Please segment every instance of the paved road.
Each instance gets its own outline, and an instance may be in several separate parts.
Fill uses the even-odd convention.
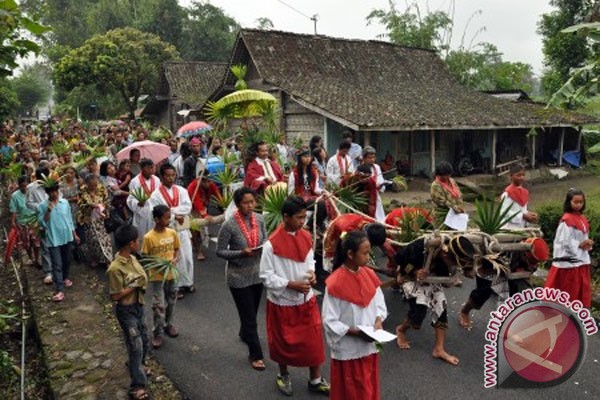
[[[235,306],[224,280],[224,262],[214,256],[214,242],[207,260],[196,265],[197,292],[178,302],[176,310],[176,322],[181,334],[177,339],[166,338],[163,348],[155,352],[156,356],[165,366],[169,375],[189,399],[282,399],[274,384],[277,365],[267,359],[267,371],[261,372],[253,371],[248,364],[246,346],[239,341],[237,334],[239,327]],[[467,332],[460,329],[456,321],[458,310],[472,288],[473,282],[466,280],[462,288],[447,289],[450,317],[450,329],[448,333],[447,348],[461,359],[460,366],[454,367],[432,358],[433,329],[425,324],[421,331],[411,331],[412,349],[400,351],[393,343],[385,345],[380,361],[382,399],[421,399],[443,397],[447,399],[479,399],[484,398],[513,399],[517,396],[527,399],[600,399],[600,334],[590,338],[586,358],[580,370],[567,382],[551,389],[483,389],[483,351],[486,316],[496,304],[490,300],[484,310],[474,315],[474,330]],[[390,331],[406,316],[407,306],[398,293],[386,290],[385,295],[390,315],[383,325]],[[295,390],[294,399],[313,399],[321,397],[306,392],[307,369],[290,368]],[[266,344],[264,305],[263,301],[259,318],[259,332],[266,356],[268,352]],[[328,361],[323,371],[327,378],[329,366]]]

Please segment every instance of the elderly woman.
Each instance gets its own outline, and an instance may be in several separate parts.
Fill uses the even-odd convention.
[[[217,255],[227,260],[226,269],[226,279],[238,311],[241,324],[239,336],[248,346],[251,367],[257,370],[265,370],[262,350],[257,331],[257,323],[256,319],[263,288],[259,274],[260,257],[261,253],[260,248],[267,237],[263,217],[253,211],[256,204],[256,196],[254,191],[246,186],[234,191],[234,200],[237,210],[234,215],[223,223],[218,236]]]
[[[434,206],[435,225],[439,227],[442,225],[450,209],[452,209],[457,213],[464,213],[464,207],[462,194],[456,182],[450,177],[454,171],[450,162],[442,161],[435,167],[435,178],[431,185],[430,193]]]
[[[129,214],[126,205],[126,201],[129,194],[127,190],[130,181],[130,177],[125,181],[120,181],[117,177],[117,170],[115,164],[110,161],[103,161],[100,167],[100,179],[110,194],[110,203],[113,208],[117,210],[120,216],[125,220],[129,220]]]
[[[90,265],[95,266],[102,264],[107,265],[112,259],[113,252],[112,250],[111,239],[104,226],[103,222],[108,216],[108,208],[109,198],[106,190],[104,186],[100,184],[97,176],[93,174],[88,174],[85,178],[85,184],[81,189],[78,203],[77,218],[77,222],[84,227],[85,242],[87,249],[85,254]]]

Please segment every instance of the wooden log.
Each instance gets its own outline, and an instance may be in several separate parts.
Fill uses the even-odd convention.
[[[506,275],[508,280],[522,279],[526,279],[530,277],[532,274],[531,272],[527,271],[520,271],[516,272],[508,272]]]

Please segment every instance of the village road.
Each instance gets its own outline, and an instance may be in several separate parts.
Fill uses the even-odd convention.
[[[238,339],[238,320],[236,310],[224,278],[224,262],[214,255],[214,242],[207,253],[207,260],[196,264],[196,283],[199,291],[178,302],[176,310],[176,324],[181,332],[177,339],[166,338],[164,346],[154,354],[164,365],[170,377],[189,399],[199,400],[226,399],[282,399],[275,386],[276,364],[267,359],[267,371],[258,372],[251,369],[247,360],[246,346]],[[460,366],[454,367],[432,358],[433,330],[426,321],[420,331],[409,331],[409,339],[413,341],[411,350],[399,350],[394,343],[386,344],[380,358],[381,398],[390,400],[439,398],[450,399],[572,399],[600,399],[600,373],[600,334],[590,337],[585,359],[581,367],[571,379],[556,387],[545,389],[483,389],[485,329],[488,313],[497,306],[495,301],[488,301],[484,309],[474,314],[474,328],[469,332],[462,330],[457,324],[457,313],[474,285],[473,281],[465,280],[463,287],[447,289],[450,327],[448,331],[447,349],[460,358]],[[390,331],[406,317],[407,305],[398,294],[386,288],[385,295],[390,314],[383,326]],[[306,389],[307,370],[291,368],[295,399],[314,399],[320,396],[308,393]],[[259,332],[267,356],[264,308],[263,300],[259,317]],[[329,376],[328,361],[323,374]]]

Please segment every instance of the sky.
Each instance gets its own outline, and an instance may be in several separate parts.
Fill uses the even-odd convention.
[[[535,74],[540,76],[543,66],[543,59],[541,37],[536,33],[537,25],[541,14],[551,12],[552,8],[547,0],[455,0],[454,27],[452,45],[455,49],[459,45],[464,34],[467,47],[475,35],[474,43],[485,41],[496,45],[506,61],[527,63],[532,65]],[[251,28],[258,27],[257,19],[263,17],[269,18],[274,23],[274,29],[302,33],[313,33],[314,26],[309,17],[318,14],[317,30],[319,34],[337,37],[365,39],[378,39],[378,35],[385,33],[384,27],[376,23],[367,26],[366,17],[373,9],[389,9],[388,0],[209,0],[210,3],[223,9],[226,14],[236,19],[244,27]],[[422,11],[427,9],[448,11],[452,0],[416,0]],[[398,10],[403,11],[406,7],[406,0],[394,0]],[[189,5],[192,0],[180,0],[180,4]],[[293,10],[282,2],[294,8],[300,12]]]

